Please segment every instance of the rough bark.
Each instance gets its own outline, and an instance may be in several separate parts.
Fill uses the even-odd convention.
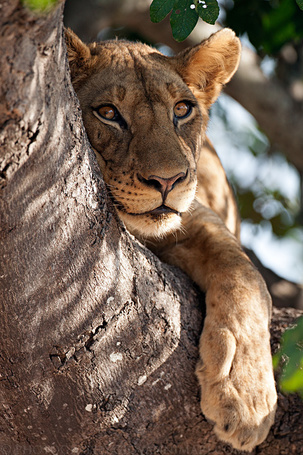
[[[1,344],[0,353],[0,454],[92,454],[214,454],[237,453],[218,441],[200,412],[198,388],[194,373],[199,335],[202,324],[202,297],[183,273],[162,263],[127,233],[117,218],[105,190],[99,171],[83,130],[80,111],[69,80],[62,29],[62,12],[60,8],[43,18],[35,17],[23,9],[17,0],[1,0],[0,5],[1,118],[0,263]],[[255,453],[267,454],[302,453],[302,403],[296,396],[282,397],[276,424],[268,439]],[[285,309],[275,315],[274,330],[275,347],[281,331],[300,313]]]

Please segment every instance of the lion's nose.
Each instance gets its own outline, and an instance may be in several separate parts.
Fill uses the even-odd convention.
[[[161,177],[156,175],[151,175],[146,179],[140,175],[138,175],[138,179],[143,183],[144,183],[149,186],[152,187],[158,191],[162,194],[163,202],[164,202],[166,198],[168,193],[178,184],[182,182],[186,179],[187,175],[187,172],[181,172],[176,175],[172,177],[166,178]]]

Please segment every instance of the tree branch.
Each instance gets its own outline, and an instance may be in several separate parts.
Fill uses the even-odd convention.
[[[303,173],[303,155],[302,151],[303,137],[303,114],[302,103],[297,102],[276,79],[268,79],[261,70],[258,57],[254,52],[247,48],[243,48],[241,62],[238,70],[232,81],[225,87],[225,92],[231,96],[236,100],[253,115],[270,140],[273,145],[279,148],[299,171]]]
[[[263,277],[265,281],[272,298],[273,304],[275,306],[278,308],[289,307],[295,308],[303,310],[303,286],[299,284],[292,282],[282,278],[274,272],[268,268],[263,265],[253,251],[246,248],[246,253],[257,268]]]

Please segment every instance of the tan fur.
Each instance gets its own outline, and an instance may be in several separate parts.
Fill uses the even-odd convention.
[[[263,280],[243,252],[239,243],[239,220],[236,203],[217,154],[205,136],[210,106],[218,96],[223,84],[227,83],[237,69],[240,53],[239,41],[231,30],[224,29],[198,45],[170,58],[143,44],[120,41],[111,41],[86,45],[69,30],[65,31],[72,81],[80,101],[85,126],[108,188],[120,216],[127,228],[165,261],[180,267],[206,292],[207,313],[200,343],[200,362],[197,368],[197,375],[202,389],[201,406],[205,416],[214,422],[217,435],[237,448],[249,451],[264,440],[274,419],[276,404],[276,394],[271,361],[268,326],[270,317],[271,301]],[[112,120],[100,115],[99,106],[111,106],[120,113]],[[179,119],[174,114],[176,106],[183,101],[187,103],[189,115]]]

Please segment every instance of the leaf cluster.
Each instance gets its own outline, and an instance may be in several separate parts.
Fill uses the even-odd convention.
[[[173,36],[178,42],[185,40],[192,31],[196,25],[199,17],[209,24],[214,24],[219,16],[219,6],[217,0],[153,0],[153,1],[150,7],[150,16],[152,21],[157,23],[161,21],[171,12],[170,20]]]
[[[256,49],[264,54],[271,55],[277,54],[284,44],[291,41],[296,41],[303,38],[303,16],[300,10],[303,10],[303,0],[250,0],[248,3],[247,0],[234,0],[232,7],[226,9],[226,15],[225,24],[230,27],[239,35],[247,34],[251,43],[255,46]]]
[[[237,35],[247,34],[252,44],[259,50],[266,54],[273,55],[277,53],[286,42],[303,39],[303,17],[299,10],[303,10],[303,0],[249,0],[235,0],[232,2],[226,2],[225,7],[226,12],[225,25],[233,29]],[[160,22],[171,12],[170,20],[173,36],[177,41],[181,41],[185,40],[195,27],[199,18],[210,24],[215,24],[220,12],[219,5],[217,0],[153,0],[150,9],[150,17],[153,22]],[[41,0],[29,0],[32,1],[43,1]]]

